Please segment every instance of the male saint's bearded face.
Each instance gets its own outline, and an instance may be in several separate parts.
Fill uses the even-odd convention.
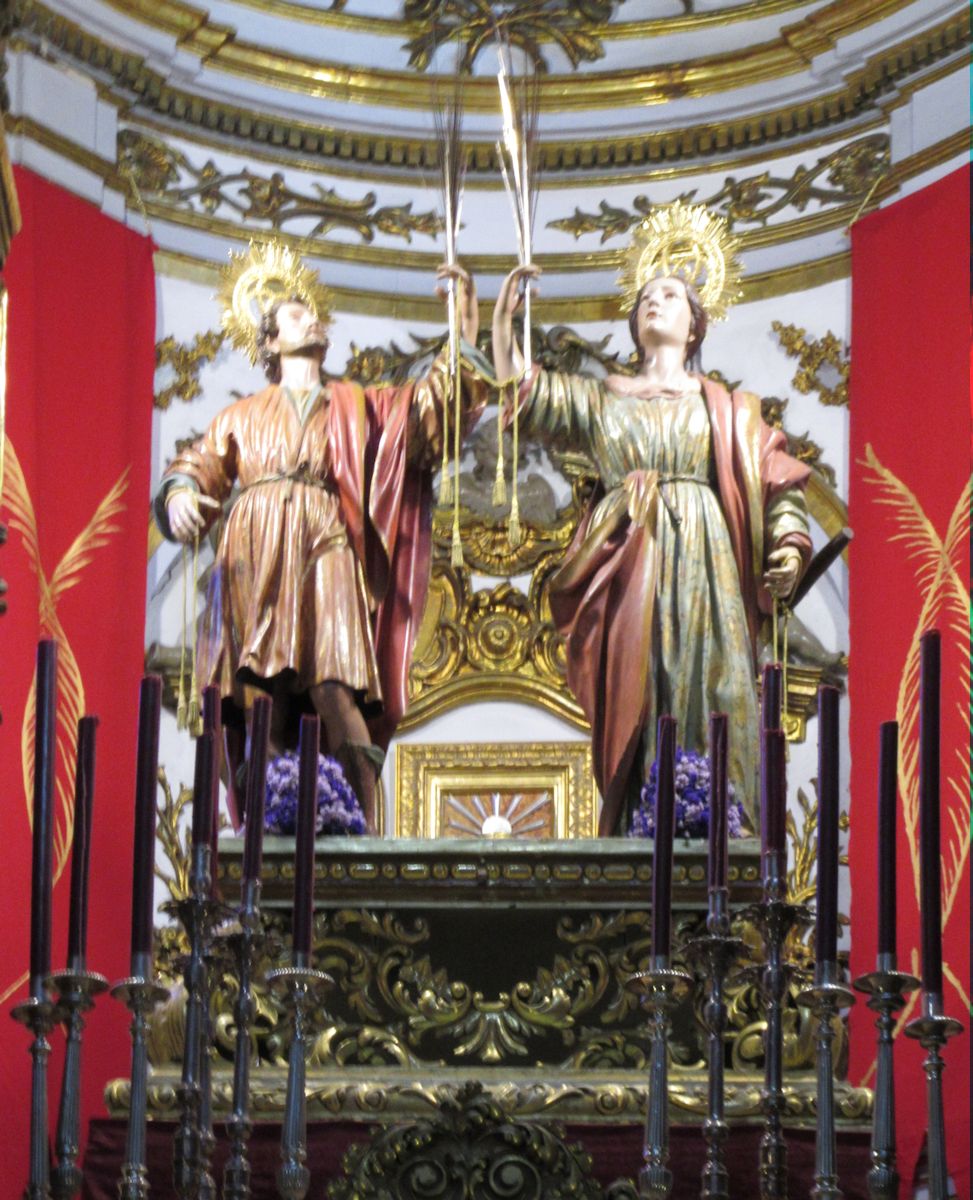
[[[278,333],[268,344],[268,349],[283,356],[313,355],[317,351],[323,356],[328,344],[324,326],[307,306],[297,301],[287,301],[278,308],[276,316]]]

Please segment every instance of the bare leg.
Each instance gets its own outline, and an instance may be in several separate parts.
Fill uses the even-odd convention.
[[[375,831],[377,765],[371,755],[371,740],[367,725],[351,690],[342,683],[326,682],[312,688],[309,694],[315,709],[321,719],[328,752],[336,757],[357,797],[370,833]]]

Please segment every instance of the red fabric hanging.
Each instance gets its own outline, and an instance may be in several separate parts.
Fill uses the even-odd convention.
[[[947,1162],[959,1196],[970,1196],[970,916],[969,531],[970,431],[969,420],[970,278],[969,174],[965,168],[856,223],[852,239],[851,493],[850,645],[851,786],[852,974],[874,970],[877,934],[876,845],[879,722],[895,718],[901,722],[900,793],[902,812],[898,828],[898,954],[900,968],[920,975],[919,951],[917,787],[918,699],[914,668],[920,632],[938,626],[943,636],[942,751],[942,854],[946,1012],[965,1023],[966,1036],[946,1049]],[[903,1035],[896,1045],[896,1092],[899,1165],[906,1196],[926,1124],[926,1093],[920,1046]],[[851,1080],[874,1085],[875,1017],[860,1004],[852,1015]],[[906,1019],[918,1014],[916,993]]]
[[[151,241],[104,215],[94,206],[23,169],[15,174],[24,227],[14,240],[4,275],[9,291],[7,438],[1,519],[9,526],[9,543],[0,553],[0,573],[9,583],[8,613],[0,619],[2,662],[0,746],[0,831],[5,859],[0,878],[0,1092],[7,1100],[0,1149],[0,1176],[8,1181],[7,1195],[19,1194],[27,1178],[30,1079],[29,1036],[7,1016],[11,1007],[26,995],[31,857],[29,806],[33,761],[22,761],[25,715],[39,636],[55,636],[59,642],[53,969],[65,968],[76,721],[82,710],[100,716],[90,874],[88,966],[114,981],[127,974],[137,694],[144,653],[146,550],[154,364],[155,296]],[[90,1016],[83,1063],[83,1137],[90,1115],[104,1111],[101,1095],[106,1079],[128,1073],[127,1013],[114,1001],[103,996]],[[54,1138],[63,1035],[55,1031],[49,1083]]]

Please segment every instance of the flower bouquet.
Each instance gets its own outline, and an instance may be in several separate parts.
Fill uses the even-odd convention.
[[[675,834],[686,839],[706,838],[709,832],[710,800],[710,765],[708,756],[677,747],[675,758]],[[639,804],[633,813],[629,836],[654,838],[654,811],[657,785],[658,763],[653,762],[647,782],[642,785]],[[728,784],[727,824],[729,837],[744,837],[743,820],[743,807],[734,797],[733,784]]]
[[[357,799],[336,759],[323,755],[318,756],[318,777],[316,831],[317,835],[359,835],[365,833],[366,823]],[[265,815],[265,829],[269,834],[294,835],[296,828],[298,802],[299,758],[297,751],[287,751],[272,759],[268,766]]]

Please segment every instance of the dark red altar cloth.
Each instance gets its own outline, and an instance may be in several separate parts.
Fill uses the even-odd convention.
[[[592,1159],[594,1176],[603,1187],[623,1176],[635,1177],[641,1165],[642,1126],[564,1125],[567,1142],[580,1143]],[[115,1200],[125,1144],[125,1122],[119,1119],[101,1118],[92,1120],[85,1159],[82,1200]],[[369,1140],[371,1126],[351,1121],[309,1122],[307,1164],[311,1173],[310,1199],[325,1200],[328,1182],[341,1175],[341,1158],[353,1143]],[[670,1165],[675,1177],[673,1200],[698,1200],[704,1143],[700,1126],[674,1126],[670,1131]],[[762,1130],[757,1126],[735,1126],[727,1142],[725,1160],[729,1171],[731,1196],[758,1196],[758,1148]],[[251,1138],[252,1194],[255,1200],[276,1200],[278,1193],[273,1178],[279,1162],[280,1125],[271,1123],[255,1124]],[[867,1200],[866,1175],[869,1165],[869,1133],[843,1130],[838,1136],[838,1158],[841,1186],[846,1200]],[[152,1200],[177,1200],[172,1184],[172,1148],[174,1125],[155,1121],[148,1128],[148,1165]],[[788,1131],[789,1194],[797,1198],[809,1195],[814,1182],[814,1130],[804,1129]],[[219,1187],[228,1146],[222,1125],[216,1127],[215,1177]]]

